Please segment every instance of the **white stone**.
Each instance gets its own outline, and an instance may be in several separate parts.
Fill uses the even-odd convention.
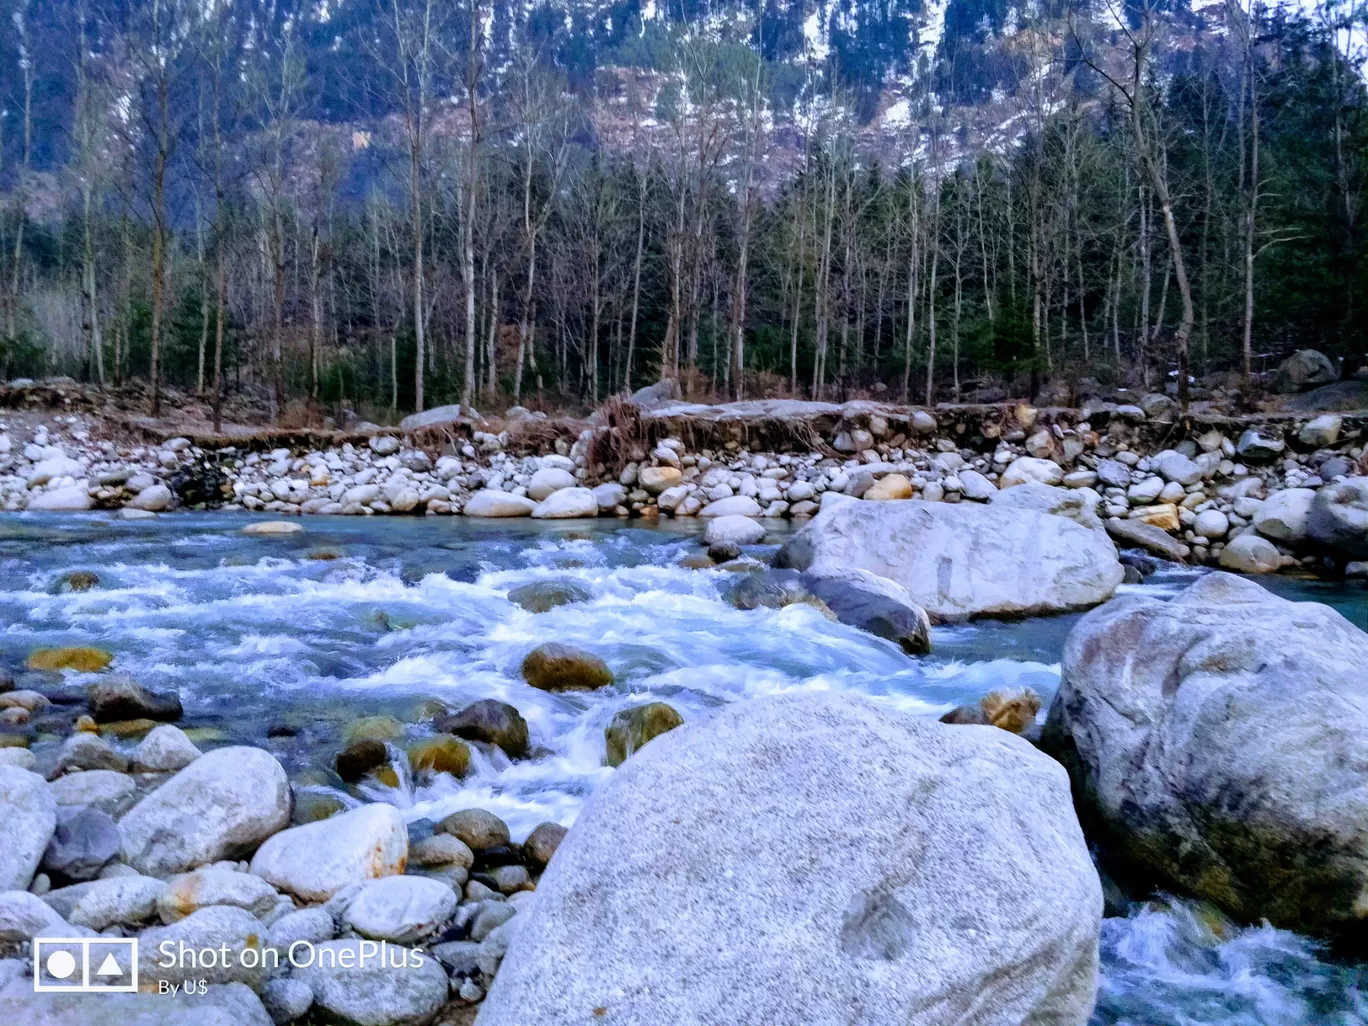
[[[999,487],[1003,489],[1033,481],[1051,485],[1059,485],[1063,478],[1063,470],[1059,465],[1051,460],[1027,456],[1015,459],[1000,476]]]
[[[447,1000],[450,982],[445,971],[432,955],[390,945],[384,965],[376,954],[362,961],[363,946],[373,946],[374,942],[353,938],[325,942],[317,947],[312,965],[294,970],[293,977],[311,986],[316,1006],[328,1020],[359,1026],[418,1026],[429,1022]]]
[[[741,495],[735,495],[711,501],[700,510],[699,517],[705,519],[733,515],[749,517],[759,517],[763,511],[759,504],[753,497]]]
[[[400,944],[411,945],[431,937],[453,918],[457,907],[457,896],[449,885],[438,880],[419,876],[391,876],[365,884],[347,904],[342,916],[343,923],[361,936]]]
[[[1209,509],[1198,514],[1193,526],[1194,533],[1201,537],[1211,539],[1220,539],[1226,535],[1230,527],[1229,520],[1225,513],[1215,509]]]
[[[1222,567],[1244,573],[1259,574],[1275,572],[1283,567],[1289,561],[1282,556],[1271,542],[1253,532],[1247,532],[1229,540],[1221,553],[1219,561]]]
[[[200,751],[177,726],[169,724],[161,724],[151,730],[135,748],[131,761],[133,772],[175,772],[184,768],[200,756]]]
[[[603,1021],[647,1025],[707,1023],[711,1026],[805,1026],[811,1024],[942,1026],[947,1023],[1083,1025],[1094,1007],[1102,895],[1061,767],[1019,738],[997,728],[942,725],[849,695],[808,693],[733,704],[657,738],[628,761],[589,799],[540,881],[532,907],[508,925],[521,921],[480,1014],[480,1026],[546,1026],[591,1021],[584,1009],[603,1008]]]
[[[1252,517],[1253,527],[1267,538],[1297,546],[1306,540],[1308,519],[1316,494],[1315,490],[1304,488],[1290,488],[1274,492],[1260,503]]]
[[[28,889],[56,825],[56,801],[47,783],[37,774],[15,766],[0,766],[0,820],[3,824],[4,841],[0,846],[0,891]]]
[[[158,484],[145,489],[137,494],[128,504],[130,508],[152,512],[162,512],[171,506],[173,499],[172,491],[165,484]]]
[[[465,503],[463,510],[466,516],[489,518],[497,518],[529,516],[536,507],[536,503],[525,497],[487,488],[473,494]]]
[[[386,803],[374,803],[316,822],[287,829],[267,839],[252,858],[250,869],[280,890],[307,901],[325,901],[348,885],[402,873],[408,856],[408,830],[398,810]]]
[[[27,508],[32,511],[40,511],[63,512],[88,510],[94,505],[84,485],[69,485],[55,490],[43,492],[32,496],[29,500]]]
[[[754,545],[762,542],[766,534],[766,528],[751,517],[733,514],[710,518],[704,533],[704,542],[709,545],[727,543],[739,546]]]
[[[599,504],[591,490],[583,487],[565,487],[552,492],[536,505],[530,515],[537,519],[563,519],[595,517],[599,514]]]
[[[528,491],[528,497],[535,501],[540,502],[556,491],[562,489],[575,487],[576,481],[573,475],[566,470],[552,467],[545,467],[533,473],[527,487]]]

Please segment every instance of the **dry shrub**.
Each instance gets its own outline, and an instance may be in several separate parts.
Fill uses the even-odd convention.
[[[616,478],[627,464],[639,458],[653,446],[652,427],[642,418],[640,408],[629,400],[625,393],[610,397],[601,404],[595,418],[598,422],[590,448],[590,461],[598,475]]]
[[[555,444],[558,439],[564,439],[569,445],[574,443],[580,426],[574,422],[554,418],[524,417],[508,423],[507,428],[508,441],[505,449],[515,455],[539,455],[555,451]]]

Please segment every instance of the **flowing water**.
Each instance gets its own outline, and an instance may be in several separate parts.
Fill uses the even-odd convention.
[[[999,686],[1031,686],[1048,701],[1057,686],[1062,643],[1076,616],[935,628],[933,656],[912,659],[891,644],[829,620],[808,605],[740,612],[723,600],[732,571],[684,569],[677,561],[698,549],[696,527],[481,522],[459,518],[310,519],[302,533],[280,537],[245,536],[242,515],[195,514],[128,523],[97,516],[0,517],[0,668],[24,681],[23,660],[36,647],[91,644],[114,653],[114,667],[151,687],[175,687],[201,739],[266,745],[301,780],[327,785],[315,768],[331,764],[347,723],[359,715],[392,714],[416,737],[428,731],[434,710],[492,696],[517,706],[529,723],[536,757],[514,763],[478,751],[467,779],[370,787],[369,797],[393,802],[414,820],[477,805],[504,816],[517,840],[544,819],[570,823],[587,795],[613,771],[603,766],[603,730],[618,709],[655,698],[672,704],[689,720],[737,699],[804,689],[848,690],[916,714],[933,716]],[[1104,924],[1103,986],[1094,1023],[1132,1026],[1368,1024],[1361,968],[1337,963],[1306,939],[1267,927],[1243,929],[1191,904],[1158,898]],[[524,685],[517,668],[531,645],[551,639],[590,649],[608,661],[618,683],[596,693],[548,694]],[[550,577],[573,577],[591,590],[594,599],[533,615],[507,600],[510,588]],[[1272,586],[1289,597],[1330,602],[1361,626],[1368,611],[1368,592],[1358,587],[1279,579]],[[1155,594],[1173,593],[1196,572],[1173,569],[1136,587]],[[62,577],[74,569],[94,571],[100,584],[84,593],[62,588]],[[65,682],[79,686],[88,679],[68,672]]]

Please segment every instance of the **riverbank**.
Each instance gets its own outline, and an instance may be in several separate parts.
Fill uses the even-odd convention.
[[[137,518],[191,507],[295,515],[412,515],[555,519],[594,517],[708,519],[726,515],[805,521],[840,495],[871,501],[916,498],[932,502],[988,502],[995,493],[1031,481],[1072,490],[1103,519],[1119,546],[1144,549],[1165,559],[1258,574],[1293,569],[1335,575],[1368,573],[1368,549],[1355,512],[1368,495],[1362,479],[1368,414],[1291,412],[1236,418],[1206,410],[1182,417],[1173,401],[1160,394],[1138,395],[1133,403],[1094,399],[1080,409],[1008,405],[946,406],[932,410],[862,402],[835,404],[776,400],[708,406],[678,402],[663,388],[607,405],[587,421],[556,420],[515,408],[496,420],[451,406],[408,418],[395,430],[362,425],[344,435],[263,433],[225,437],[178,435],[150,442],[88,414],[29,411],[0,418],[0,510],[113,510]],[[1311,515],[1323,490],[1324,515]]]

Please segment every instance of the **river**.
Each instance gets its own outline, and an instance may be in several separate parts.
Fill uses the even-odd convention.
[[[265,745],[302,781],[336,753],[346,723],[358,715],[391,714],[421,735],[438,704],[454,709],[489,696],[517,705],[529,723],[536,757],[515,763],[478,754],[467,779],[370,790],[418,820],[477,805],[503,816],[517,840],[544,819],[570,823],[587,795],[613,771],[603,766],[603,730],[619,708],[651,699],[667,700],[689,720],[732,700],[803,689],[847,690],[930,718],[999,686],[1031,686],[1048,702],[1057,686],[1062,643],[1076,616],[936,627],[931,656],[909,659],[896,646],[829,620],[808,605],[740,612],[722,600],[731,571],[682,569],[677,562],[698,548],[695,524],[547,523],[440,518],[311,518],[302,533],[275,537],[242,535],[243,515],[187,514],[129,523],[101,515],[0,517],[0,668],[23,680],[23,660],[34,647],[90,643],[114,653],[114,668],[153,688],[178,688],[199,740]],[[1368,967],[1335,962],[1309,940],[1268,927],[1239,927],[1203,907],[1160,897],[1104,924],[1097,1026],[1347,1026],[1368,1023]],[[592,650],[608,662],[619,683],[596,693],[548,694],[524,685],[517,669],[532,643],[557,640]],[[516,585],[552,576],[572,576],[592,589],[594,600],[534,615],[506,600]],[[1361,586],[1277,579],[1269,586],[1287,597],[1329,602],[1362,627],[1368,614],[1368,592]],[[1171,595],[1200,572],[1173,568],[1134,588]],[[99,586],[73,593],[59,583],[70,570],[93,570]]]

